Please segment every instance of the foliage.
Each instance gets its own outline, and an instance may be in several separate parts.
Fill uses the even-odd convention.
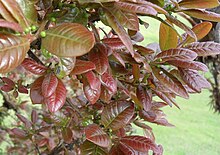
[[[156,155],[164,154],[162,145],[156,144],[152,129],[145,123],[153,123],[165,126],[173,126],[167,120],[161,108],[168,105],[179,107],[175,101],[176,95],[187,99],[190,93],[200,93],[202,88],[209,88],[210,84],[200,73],[200,71],[208,71],[207,66],[194,60],[198,57],[220,54],[220,44],[212,42],[196,42],[207,35],[212,26],[211,22],[202,22],[190,28],[176,18],[174,12],[193,22],[189,16],[203,20],[220,21],[220,15],[206,11],[205,8],[212,8],[220,5],[217,0],[206,1],[198,0],[167,1],[159,0],[155,1],[133,0],[55,0],[48,1],[42,0],[37,1],[17,0],[0,0],[1,16],[0,24],[1,28],[0,37],[0,56],[1,90],[4,97],[17,98],[23,93],[29,94],[32,103],[42,105],[42,109],[32,110],[23,103],[11,103],[17,113],[18,121],[12,129],[1,128],[3,133],[8,132],[13,145],[7,148],[9,153],[28,154],[57,154],[62,153],[71,154],[148,154],[152,152]],[[141,24],[147,27],[148,23],[143,20],[141,16],[148,16],[161,21],[159,36],[159,44],[154,44],[143,46],[139,44],[145,39],[139,31]],[[146,130],[146,136],[132,135],[132,123]],[[110,33],[96,25],[99,21],[111,28]],[[184,30],[184,34],[180,35],[176,30],[174,25]],[[30,119],[20,114],[22,110],[31,115]],[[157,95],[162,101],[155,100]],[[2,133],[2,139],[6,139]]]

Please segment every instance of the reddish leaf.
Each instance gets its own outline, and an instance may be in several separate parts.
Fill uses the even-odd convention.
[[[219,6],[219,4],[220,4],[218,0],[202,0],[204,1],[198,0],[183,0],[178,3],[180,7],[191,8],[199,8],[204,9],[213,8]]]
[[[172,49],[164,51],[163,51],[157,55],[156,55],[155,59],[157,59],[155,60],[161,63],[171,60],[179,59],[190,60],[194,60],[197,56],[197,54],[191,50],[180,48],[178,49]]]
[[[181,11],[188,15],[192,17],[204,20],[216,22],[220,22],[220,16],[219,14],[204,10],[200,9],[185,9]]]
[[[130,30],[128,31],[129,35],[133,41],[138,42],[142,42],[144,40],[144,36],[138,31],[134,31]]]
[[[50,96],[56,91],[58,83],[58,79],[55,74],[51,72],[52,73],[47,74],[44,78],[42,85],[42,94],[44,97],[48,97]]]
[[[143,110],[139,112],[140,117],[144,119],[146,121],[150,122],[154,122],[156,120],[157,116],[153,111],[147,111]]]
[[[194,42],[196,43],[192,43],[186,46],[186,48],[188,48],[193,51],[197,53],[199,57],[200,56],[207,56],[220,54],[220,45],[219,43],[211,42]]]
[[[24,123],[26,128],[29,129],[31,128],[32,124],[27,118],[19,114],[16,114],[17,118]]]
[[[108,90],[108,89],[103,86],[101,86],[101,91],[100,98],[103,102],[108,103],[109,103],[113,95],[113,93]]]
[[[49,110],[49,111],[53,113],[57,111],[65,104],[67,91],[64,84],[63,83],[60,79],[58,79],[58,83],[53,94],[52,94],[46,98],[45,99],[45,104],[47,104],[47,106]]]
[[[117,83],[115,79],[113,79],[112,75],[108,74],[110,73],[105,72],[101,77],[101,81],[104,86],[110,91],[113,93],[111,94],[115,94],[117,90]]]
[[[173,60],[167,61],[167,62],[172,65],[175,66],[182,68],[197,70],[205,71],[206,72],[208,71],[208,67],[204,64],[200,62],[192,61],[183,60],[179,59],[175,59],[177,60]]]
[[[91,72],[89,72],[85,74],[87,79],[84,79],[83,82],[83,89],[86,97],[90,102],[92,104],[97,103],[95,102],[99,99],[101,92],[101,83],[99,79],[95,76],[93,72],[89,71]]]
[[[161,70],[157,68],[155,68],[154,67],[153,72],[155,76],[166,88],[170,90],[174,93],[182,97],[187,98],[189,97],[188,94],[180,81],[175,77],[171,74],[165,70],[161,68]]]
[[[192,70],[183,69],[179,71],[181,72],[180,73],[181,75],[183,80],[189,87],[197,92],[201,92],[201,89],[204,88],[210,88],[211,86],[209,82],[202,76],[196,71]]]
[[[79,75],[95,69],[96,69],[96,67],[94,63],[90,61],[86,61],[78,59],[76,59],[75,67],[74,68],[71,73],[71,75]]]
[[[10,79],[6,77],[1,77],[1,80],[9,86],[11,87],[15,87],[15,85],[14,81],[13,81]]]
[[[93,143],[87,140],[82,144],[80,146],[80,150],[81,150],[80,154],[83,155],[108,155],[107,151],[108,153],[108,151],[97,145],[96,145]]]
[[[21,64],[24,68],[34,74],[41,75],[42,75],[46,72],[48,68],[44,66],[29,58],[25,58],[23,62]]]
[[[4,85],[0,87],[2,91],[7,92],[9,92],[13,90],[15,88],[8,85]]]
[[[114,52],[114,50],[112,54],[121,64],[121,66],[122,64],[124,68],[125,67],[125,63],[123,59],[119,53],[118,52]]]
[[[119,147],[119,145],[115,145],[113,146],[112,147],[109,153],[111,155],[127,155],[125,154],[124,153],[124,151],[123,153]]]
[[[28,90],[25,86],[21,85],[19,85],[18,88],[18,92],[26,94],[28,94]]]
[[[106,73],[107,67],[108,69],[108,64],[107,49],[104,44],[98,43],[94,46],[94,47],[89,53],[89,60],[95,64],[96,68],[95,70],[100,74],[102,75],[105,71]]]
[[[121,150],[125,153],[125,150],[126,152],[128,148],[129,148],[133,150],[138,152],[139,153],[145,153],[149,151],[150,150],[155,151],[153,152],[157,152],[159,151],[156,144],[150,139],[145,137],[139,136],[127,136],[122,138],[121,138],[119,146]]]
[[[42,76],[37,79],[35,81],[31,86],[30,91],[30,97],[33,104],[39,104],[43,103],[44,98],[42,94],[42,89],[41,89],[44,78],[44,76]]]
[[[86,139],[99,146],[104,147],[109,147],[111,143],[111,141],[109,137],[102,129],[103,128],[101,128],[96,124],[92,124],[88,126],[85,129]]]
[[[152,103],[152,99],[148,92],[141,86],[139,85],[137,88],[136,94],[138,99],[139,99],[139,100],[143,105],[144,110],[146,110],[147,111],[151,109]]]
[[[20,138],[26,138],[27,136],[24,130],[22,130],[18,128],[14,128],[10,130],[14,135]]]
[[[109,46],[112,50],[116,50],[125,49],[126,47],[120,39],[121,38],[104,38],[102,41],[103,43]]]
[[[36,110],[32,110],[31,116],[31,120],[34,125],[37,121],[38,119],[38,114]]]
[[[101,122],[105,127],[106,128],[110,128],[114,131],[119,129],[127,124],[133,116],[134,114],[134,104],[130,102],[126,101],[116,101],[111,103],[110,103],[106,106],[102,112],[101,117]]]
[[[18,24],[14,22],[7,21],[3,19],[0,19],[0,27],[9,28],[15,31],[19,32],[23,32],[23,31],[22,27]]]
[[[66,141],[64,142],[70,144],[71,143],[73,139],[73,135],[72,131],[69,127],[65,127],[62,131],[63,140]]]

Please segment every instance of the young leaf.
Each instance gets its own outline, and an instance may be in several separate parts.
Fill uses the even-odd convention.
[[[65,104],[67,91],[64,84],[63,83],[60,79],[58,79],[58,83],[54,92],[50,96],[46,97],[44,101],[48,108],[51,113],[53,113],[57,111],[62,108],[63,105]],[[46,95],[48,95],[47,93]]]
[[[79,24],[75,23],[64,23],[62,24],[54,27],[46,31],[46,37],[42,39],[42,47],[46,49],[50,52],[58,56],[63,57],[71,57],[80,56],[85,54],[89,52],[92,47],[94,46],[95,40],[93,33],[88,30],[83,26]]]
[[[157,55],[156,54],[155,61],[158,61],[160,63],[166,62],[167,61],[179,59],[188,60],[194,60],[197,56],[197,55],[194,51],[182,48],[177,48],[179,49],[171,49],[164,51],[163,51]]]
[[[80,145],[80,150],[81,150],[80,154],[83,155],[108,155],[107,151],[108,153],[108,151],[101,147],[97,145],[96,145],[93,143],[87,140],[84,142],[82,142],[84,143]]]
[[[0,33],[0,69],[0,73],[7,73],[11,71],[17,67],[24,59],[28,50],[29,50],[30,43],[29,42],[26,38],[18,37],[11,34],[6,34]]]
[[[219,43],[211,42],[195,42],[193,43],[192,43],[186,46],[186,48],[187,48],[197,53],[199,57],[200,56],[208,56],[220,54],[220,45]]]
[[[63,139],[65,142],[66,143],[70,144],[73,140],[73,133],[71,129],[69,128],[71,127],[65,127],[64,129],[63,127],[62,133]]]
[[[109,137],[102,129],[103,128],[101,128],[96,124],[90,124],[92,125],[88,125],[85,129],[85,132],[86,138],[89,142],[90,141],[95,144],[99,146],[104,147],[106,148],[110,146],[111,142],[110,138]]]
[[[22,130],[18,128],[14,128],[10,130],[14,135],[22,139],[26,138],[27,136],[27,135],[24,130]]]
[[[48,97],[52,95],[56,90],[58,83],[58,79],[55,74],[51,72],[52,73],[47,74],[44,79],[42,85],[42,94],[44,97]]]
[[[219,6],[219,4],[220,4],[218,0],[201,0],[203,1],[199,0],[183,0],[178,3],[180,7],[189,8],[199,8],[204,9],[213,8]]]
[[[35,81],[31,86],[30,91],[30,97],[33,104],[42,104],[44,102],[44,98],[42,94],[42,89],[41,89],[44,78],[44,76],[42,76],[37,79]]]
[[[42,75],[46,72],[48,68],[44,66],[29,58],[25,58],[23,62],[21,63],[22,67],[23,67],[27,70],[34,74],[41,75]]]
[[[101,77],[101,81],[104,86],[110,91],[113,93],[111,94],[115,94],[117,90],[117,84],[116,80],[112,77],[113,76],[108,73],[106,71]]]
[[[90,61],[86,61],[78,59],[76,59],[75,67],[74,68],[70,74],[73,75],[79,75],[90,71],[96,69],[96,67],[94,63]]]
[[[105,38],[101,41],[106,45],[109,46],[112,50],[116,50],[125,49],[126,47],[120,39],[121,38]]]
[[[32,124],[27,118],[22,115],[18,114],[16,114],[17,118],[24,123],[26,128],[29,129],[31,128]]]
[[[90,51],[88,56],[90,61],[94,63],[96,67],[96,69],[95,69],[98,73],[102,75],[105,71],[106,72],[107,69],[109,64],[108,65],[107,49],[104,44],[98,43],[97,43],[91,51]]]
[[[136,94],[138,99],[143,105],[144,110],[148,111],[149,110],[151,109],[152,103],[152,99],[148,92],[141,86],[139,85],[137,88]]]
[[[161,50],[167,50],[172,48],[176,48],[177,47],[178,39],[178,35],[176,31],[169,26],[168,26],[161,22],[160,26],[159,35],[159,41]]]
[[[10,22],[3,19],[0,19],[0,27],[8,28],[18,32],[23,32],[23,28],[18,24],[14,22]]]
[[[37,121],[38,119],[38,114],[36,110],[32,110],[31,116],[31,120],[34,125]]]
[[[106,128],[110,128],[114,131],[119,129],[127,124],[133,116],[134,114],[134,107],[133,103],[126,101],[114,101],[116,102],[109,103],[104,109],[101,116],[101,125],[102,123],[105,127]]]

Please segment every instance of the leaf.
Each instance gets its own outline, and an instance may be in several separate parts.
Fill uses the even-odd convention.
[[[173,60],[167,61],[167,62],[172,65],[175,66],[182,68],[189,69],[198,70],[207,72],[208,71],[208,67],[204,64],[200,62],[192,61],[185,60],[179,59],[175,59],[177,60]]]
[[[110,103],[105,107],[104,108],[101,115],[101,124],[103,124],[105,128],[110,128],[114,131],[119,129],[129,123],[130,119],[133,117],[134,113],[134,104],[130,102],[126,101],[117,101]]]
[[[24,130],[22,130],[18,128],[14,128],[10,130],[14,135],[20,138],[22,138],[22,139],[27,137],[27,135]]]
[[[8,28],[18,32],[23,32],[23,28],[18,24],[14,22],[7,21],[3,19],[0,19],[0,27]]]
[[[66,74],[66,76],[70,74],[75,66],[76,58],[77,57],[70,57],[72,58],[68,57],[61,57],[60,59],[61,65],[62,63],[61,67],[62,73],[63,71],[65,76]]]
[[[4,83],[13,88],[15,87],[15,82],[10,79],[6,77],[1,77],[1,79]]]
[[[138,31],[139,31],[139,20],[136,14],[134,13],[129,12],[121,10],[115,7],[110,8],[110,11],[113,12],[114,12],[115,17],[123,27],[125,27],[131,30]]]
[[[152,99],[148,92],[141,86],[139,85],[137,88],[136,94],[138,99],[143,105],[144,110],[148,111],[149,110],[151,109],[152,103]]]
[[[30,97],[33,104],[42,104],[44,102],[44,98],[42,94],[42,89],[41,89],[44,78],[44,76],[42,76],[40,77],[33,82],[35,83],[32,83],[30,90]]]
[[[111,99],[114,94],[106,88],[103,86],[101,86],[101,90],[100,99],[105,103],[109,103]]]
[[[138,152],[139,153],[146,153],[150,150],[155,151],[153,152],[158,152],[158,150],[157,146],[151,139],[141,136],[127,136],[122,138],[121,138],[119,146],[121,150],[125,153],[125,150],[126,152],[128,148],[129,148],[133,150]]]
[[[208,56],[220,54],[220,44],[218,43],[212,42],[208,41],[210,42],[195,42],[188,45],[185,47],[197,53],[199,57],[200,56]]]
[[[62,107],[65,103],[66,99],[67,91],[63,83],[60,79],[58,79],[58,83],[55,90],[53,94],[46,98],[45,99],[44,101],[48,108],[51,113],[53,113],[57,111],[62,108]]]
[[[89,31],[83,26],[79,24],[75,23],[64,23],[62,24],[54,27],[46,31],[46,37],[42,39],[42,47],[46,49],[50,52],[58,56],[63,57],[71,57],[80,56],[85,54],[89,52],[92,48],[94,46],[95,40],[93,33]]]
[[[113,145],[111,148],[110,153],[109,151],[109,155],[125,155],[124,152],[123,153],[119,147],[119,145]]]
[[[177,105],[175,102],[175,100],[168,95],[170,94],[161,91],[155,90],[153,90],[154,93],[165,102],[171,107],[172,107],[172,104]]]
[[[196,25],[192,28],[192,30],[196,35],[198,40],[199,40],[205,37],[210,31],[212,27],[212,23],[210,22],[203,22],[201,23],[200,23]],[[186,39],[184,41],[185,45],[186,43],[190,43],[194,42],[194,39],[188,35],[187,35]]]
[[[3,17],[4,18],[8,21],[15,22],[17,21],[23,28],[25,28],[29,27],[29,24],[22,11],[20,7],[16,1],[12,0],[1,0],[0,3],[0,8],[4,7],[3,12],[2,10],[1,14]]]
[[[7,73],[11,71],[17,67],[22,62],[26,55],[26,54],[29,49],[30,44],[26,38],[18,37],[11,34],[6,34],[0,33],[0,73]]]
[[[31,116],[31,120],[34,125],[37,121],[38,119],[38,114],[36,110],[32,110]]]
[[[88,3],[101,3],[114,2],[119,1],[117,0],[78,0],[80,4],[81,2],[81,4]]]
[[[41,75],[43,75],[48,69],[47,67],[42,65],[43,64],[40,64],[33,60],[29,58],[25,58],[23,62],[21,63],[22,67],[23,67],[27,70],[34,74]]]
[[[96,67],[94,63],[90,61],[86,61],[78,59],[76,59],[76,61],[75,66],[70,74],[73,75],[79,75],[90,71],[95,69]]]
[[[183,0],[178,3],[180,7],[191,8],[199,8],[204,9],[213,8],[219,6],[219,4],[220,4],[218,0],[201,0],[203,1],[199,0]]]
[[[69,128],[71,127],[65,127],[64,129],[63,127],[62,134],[62,135],[64,142],[70,144],[73,140],[73,133],[71,129]]]
[[[106,132],[103,131],[102,128],[101,128],[96,124],[92,124],[90,125],[85,128],[85,132],[86,138],[89,142],[90,141],[95,144],[99,146],[104,147],[106,148],[110,146],[111,142],[110,138],[109,137]]]
[[[86,78],[87,79],[83,79],[83,87],[84,93],[86,97],[89,101],[91,104],[95,104],[98,99],[99,99],[101,92],[101,83],[99,79],[95,76],[93,72],[90,71],[85,74]]]
[[[204,88],[211,88],[211,84],[202,76],[196,71],[192,70],[182,69],[180,70],[180,74],[183,80],[189,87],[197,92],[201,92],[201,89]]]
[[[171,49],[163,51],[157,55],[156,54],[155,61],[159,61],[159,63],[162,63],[167,61],[179,59],[188,60],[194,60],[197,56],[197,55],[194,51],[182,48],[177,48],[179,49]]]
[[[56,91],[58,83],[58,79],[55,74],[51,72],[52,73],[47,74],[44,79],[42,85],[42,94],[44,97],[48,97],[50,96]]]
[[[159,35],[159,42],[161,50],[167,50],[172,48],[176,48],[177,47],[178,39],[178,35],[176,31],[169,26],[168,26],[161,22],[160,26]]]
[[[108,23],[111,27],[117,34],[118,36],[126,47],[133,57],[134,53],[132,43],[132,42],[129,36],[126,32],[125,30],[119,22],[111,12],[107,11],[105,11],[105,13],[106,19]]]
[[[129,12],[131,12],[144,15],[152,15],[156,16],[157,15],[157,11],[152,7],[148,5],[139,5],[134,3],[122,2],[117,2],[115,5],[121,10]]]
[[[139,112],[139,116],[145,120],[146,121],[150,122],[154,122],[156,120],[157,116],[153,111],[149,111],[143,110]]]
[[[125,49],[126,48],[122,41],[121,42],[120,38],[105,38],[103,39],[102,40],[102,41],[105,45],[109,46],[112,50],[116,50]]]
[[[105,87],[106,88],[110,91],[113,93],[111,94],[115,94],[117,91],[117,84],[116,80],[112,77],[112,75],[106,72],[101,76],[101,81],[102,83]]]
[[[154,69],[153,67],[153,73],[154,75],[163,85],[174,93],[182,97],[186,98],[190,97],[189,96],[182,84],[178,79],[164,69],[161,68],[159,69],[155,67]]]
[[[97,43],[91,51],[90,51],[88,56],[89,60],[95,64],[96,68],[95,70],[100,74],[102,75],[105,71],[106,72],[107,69],[109,64],[108,65],[107,49],[104,44],[98,43]]]
[[[195,41],[197,41],[197,39],[195,33],[186,25],[172,16],[167,14],[166,17],[169,21],[177,26],[183,30],[186,31],[187,34],[193,38],[194,38]]]
[[[30,129],[32,125],[32,123],[25,117],[19,114],[16,114],[17,118],[24,123],[25,127],[28,129]]]
[[[83,144],[80,145],[81,155],[108,155],[107,150],[103,149],[103,148],[98,146],[93,143],[88,141],[87,139]]]
[[[220,22],[220,16],[219,14],[204,10],[198,9],[185,9],[183,10],[182,11],[182,12],[192,17],[204,20],[216,22]]]

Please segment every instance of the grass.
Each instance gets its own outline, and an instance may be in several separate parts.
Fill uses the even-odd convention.
[[[197,94],[191,95],[189,100],[185,100],[178,97],[177,101],[181,107],[181,111],[176,108],[172,108],[168,107],[164,108],[164,111],[167,115],[169,122],[175,125],[177,127],[172,128],[155,125],[151,125],[156,138],[156,143],[164,145],[164,155],[219,155],[220,153],[220,115],[212,113],[213,111],[208,104],[210,100],[209,96],[210,94],[208,90],[204,90],[201,94]],[[139,134],[143,134],[142,130],[139,129],[135,131]]]

